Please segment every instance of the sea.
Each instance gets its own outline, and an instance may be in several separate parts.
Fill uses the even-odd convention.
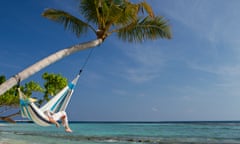
[[[4,123],[0,123],[0,144],[240,144],[240,122],[218,122],[209,122],[203,121],[205,122],[73,122],[69,124],[74,133],[65,133],[64,129],[63,127],[57,128],[54,126],[46,127],[42,127],[32,123],[18,123],[14,124]]]

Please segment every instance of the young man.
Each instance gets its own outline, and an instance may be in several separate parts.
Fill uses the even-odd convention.
[[[64,127],[66,132],[72,132],[72,131],[69,126],[68,121],[67,115],[65,111],[61,111],[56,113],[53,113],[49,111],[46,111],[44,112],[45,114],[48,118],[50,122],[56,125],[56,127],[60,127],[59,123],[57,121],[61,119],[62,123],[62,124]]]

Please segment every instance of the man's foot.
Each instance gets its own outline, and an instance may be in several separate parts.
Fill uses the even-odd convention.
[[[73,131],[69,128],[65,128],[65,132],[71,133]]]

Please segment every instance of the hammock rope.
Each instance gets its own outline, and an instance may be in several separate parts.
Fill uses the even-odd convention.
[[[84,62],[81,68],[80,69],[79,73],[83,72],[82,71],[86,66],[89,61],[89,60],[92,55],[95,48],[92,48],[89,53]]]

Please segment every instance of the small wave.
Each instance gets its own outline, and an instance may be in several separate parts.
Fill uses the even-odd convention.
[[[116,142],[114,143],[118,142],[118,141],[114,139],[111,139],[104,141],[107,142],[111,143]]]
[[[2,138],[4,139],[1,139],[0,144],[12,144],[8,141],[11,139]]]
[[[73,135],[63,135],[65,134],[59,135],[49,135],[41,133],[17,133],[15,134],[22,135],[42,136],[45,137],[60,138],[65,140],[68,139],[66,140],[81,142],[79,141],[85,142],[83,141],[106,143],[133,143],[152,144],[176,144],[174,143],[183,144],[221,144],[221,142],[224,142],[225,144],[228,142],[232,142],[230,143],[238,144],[233,142],[237,142],[236,141],[222,140],[213,139],[197,138],[159,138],[139,137],[128,137],[118,136],[114,137],[102,136],[93,136]]]
[[[229,143],[236,144],[240,144],[240,141],[237,139],[216,138],[196,137],[183,137],[179,136],[175,137],[150,137],[132,136],[128,135],[122,136],[95,136],[77,135],[73,133],[74,134],[58,133],[50,133],[30,132],[15,132],[16,135],[21,135],[36,136],[46,138],[44,137],[50,138],[54,138],[68,140],[78,142],[86,142],[115,143],[128,143],[157,144],[175,144],[173,143],[182,144],[225,144]]]
[[[8,142],[0,142],[0,144],[11,144]]]
[[[138,143],[146,143],[144,144],[153,143],[161,143],[161,140],[157,139],[159,140],[149,138],[125,137],[117,137],[99,136],[92,136],[74,135],[59,135],[61,134],[56,135],[52,135],[40,133],[20,133],[18,132],[14,134],[20,135],[24,135],[39,136],[45,137],[45,136],[49,138],[49,137],[56,138],[60,138],[65,140],[67,139],[73,141],[90,141],[99,142],[114,143],[121,142]]]

